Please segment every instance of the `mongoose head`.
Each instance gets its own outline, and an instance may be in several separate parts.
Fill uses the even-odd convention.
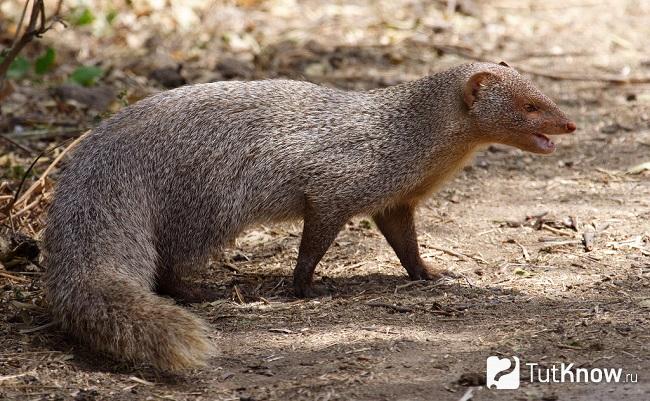
[[[478,64],[476,70],[464,81],[463,100],[467,106],[471,124],[481,141],[499,143],[513,146],[526,151],[544,154],[552,153],[555,149],[555,145],[547,135],[567,134],[576,130],[576,126],[558,107],[554,102],[512,68],[503,62],[499,64]]]

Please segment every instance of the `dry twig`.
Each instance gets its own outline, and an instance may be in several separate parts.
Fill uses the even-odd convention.
[[[409,313],[414,311],[414,310],[410,308],[392,304],[380,302],[367,302],[366,304],[367,306],[376,307],[381,307],[391,309],[397,312],[404,313]]]
[[[27,283],[31,281],[29,280],[19,276],[12,275],[3,271],[0,271],[0,276],[12,280],[19,282]]]
[[[30,199],[31,194],[41,188],[45,186],[45,179],[48,175],[56,166],[64,156],[80,142],[90,131],[86,131],[86,132],[70,143],[55,159],[46,169],[36,182],[31,185],[19,199],[21,190],[27,175],[34,166],[40,157],[42,157],[46,152],[41,153],[32,163],[26,172],[14,196],[14,199],[7,205],[5,207],[3,211],[11,217],[13,217],[10,212],[12,208],[16,205],[22,204],[26,202]],[[49,151],[51,151],[63,145],[60,145]]]
[[[34,38],[39,38],[53,27],[54,23],[60,22],[57,15],[60,10],[60,1],[57,7],[56,13],[50,18],[46,20],[44,0],[33,0],[29,21],[22,35],[18,38],[20,32],[26,15],[26,11],[30,0],[27,0],[20,20],[16,31],[16,35],[11,46],[6,52],[3,59],[0,63],[0,93],[4,87],[6,78],[6,74],[10,66],[14,60],[26,45],[31,42]],[[45,22],[49,20],[51,21],[48,26]]]
[[[573,75],[543,71],[528,67],[517,66],[516,68],[518,71],[530,74],[555,80],[582,81],[596,81],[619,85],[630,84],[645,84],[650,83],[650,77],[630,77],[604,76],[592,76],[580,74],[578,75]]]
[[[22,334],[27,334],[35,332],[49,328],[57,325],[59,323],[55,321],[53,321],[39,326],[26,329],[18,330]]]

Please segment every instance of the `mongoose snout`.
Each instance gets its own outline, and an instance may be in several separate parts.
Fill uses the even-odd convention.
[[[565,126],[566,131],[569,133],[573,132],[575,131],[577,127],[575,123],[571,122],[567,122]]]
[[[471,119],[478,130],[484,133],[483,140],[487,142],[496,142],[514,146],[526,151],[543,154],[553,153],[556,144],[547,136],[567,134],[576,130],[576,125],[560,110],[558,106],[531,83],[520,76],[517,71],[505,64],[501,64],[499,71],[480,71],[469,77],[464,90],[464,98]]]
[[[371,216],[412,280],[437,280],[448,272],[425,263],[421,258],[415,228],[415,212],[419,203],[458,171],[483,144],[497,142],[537,153],[551,153],[556,145],[546,136],[576,131],[576,127],[548,97],[506,64],[478,63],[461,65],[415,81],[373,91],[342,91],[299,81],[275,80],[244,82],[231,81],[186,86],[152,96],[126,108],[103,122],[80,142],[59,179],[43,239],[46,297],[52,312],[63,328],[92,348],[120,360],[148,363],[159,369],[176,371],[205,364],[213,349],[205,323],[160,294],[191,303],[211,296],[185,284],[186,277],[206,266],[211,254],[227,245],[243,229],[259,222],[303,219],[303,231],[294,273],[294,295],[305,298],[319,294],[313,282],[315,268],[342,228],[354,216],[363,214]]]
[[[536,153],[541,153],[545,154],[552,153],[556,148],[555,143],[546,135],[562,135],[569,134],[575,131],[576,127],[575,123],[569,121],[565,123],[563,122],[555,123],[555,125],[550,128],[546,128],[541,131],[545,133],[538,133],[536,132],[532,134],[536,143],[537,148],[542,150]]]

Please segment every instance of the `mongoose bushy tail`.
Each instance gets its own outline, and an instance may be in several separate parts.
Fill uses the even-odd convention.
[[[65,288],[65,298],[60,298],[55,295],[49,299],[54,312],[61,320],[64,329],[85,341],[93,348],[130,361],[147,362],[163,370],[180,370],[191,367],[202,366],[205,361],[205,356],[211,353],[213,346],[206,337],[206,329],[200,319],[168,300],[159,297],[128,279],[115,277],[96,278],[80,282],[79,287],[73,290],[74,284]]]
[[[379,90],[356,92],[331,89],[304,82],[281,80],[212,83],[187,86],[154,95],[126,108],[102,123],[79,143],[58,182],[43,241],[47,297],[53,313],[64,329],[86,344],[117,359],[148,363],[162,370],[179,370],[204,364],[213,349],[203,322],[159,294],[190,302],[209,297],[183,283],[186,277],[206,266],[210,255],[222,248],[246,227],[256,223],[300,218],[305,221],[294,276],[294,295],[305,298],[320,293],[312,283],[315,267],[348,219],[359,214],[370,214],[412,279],[436,279],[446,272],[427,265],[420,256],[413,216],[418,203],[458,170],[480,146],[495,142],[538,153],[551,153],[556,147],[546,135],[569,133],[576,128],[549,98],[507,65],[476,63],[463,65],[415,81]]]
[[[156,257],[151,238],[146,238],[144,227],[129,226],[144,223],[136,215],[124,221],[123,231],[116,227],[122,225],[119,217],[97,207],[107,207],[92,202],[97,192],[112,191],[100,177],[91,177],[94,173],[91,169],[85,179],[96,181],[98,186],[91,185],[90,192],[77,192],[72,188],[52,205],[45,243],[47,254],[46,296],[51,309],[65,330],[82,340],[94,349],[108,353],[116,358],[134,362],[146,362],[162,370],[176,371],[203,365],[207,356],[212,353],[213,346],[207,337],[207,330],[202,320],[167,299],[158,296],[150,290],[156,280]],[[120,248],[114,236],[121,236],[130,246]],[[71,175],[64,174],[60,182],[62,188],[66,188]]]

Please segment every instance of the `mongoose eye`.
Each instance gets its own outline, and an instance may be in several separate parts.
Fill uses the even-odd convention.
[[[539,110],[540,109],[536,106],[532,104],[526,104],[525,103],[524,108],[527,112],[534,112]]]

